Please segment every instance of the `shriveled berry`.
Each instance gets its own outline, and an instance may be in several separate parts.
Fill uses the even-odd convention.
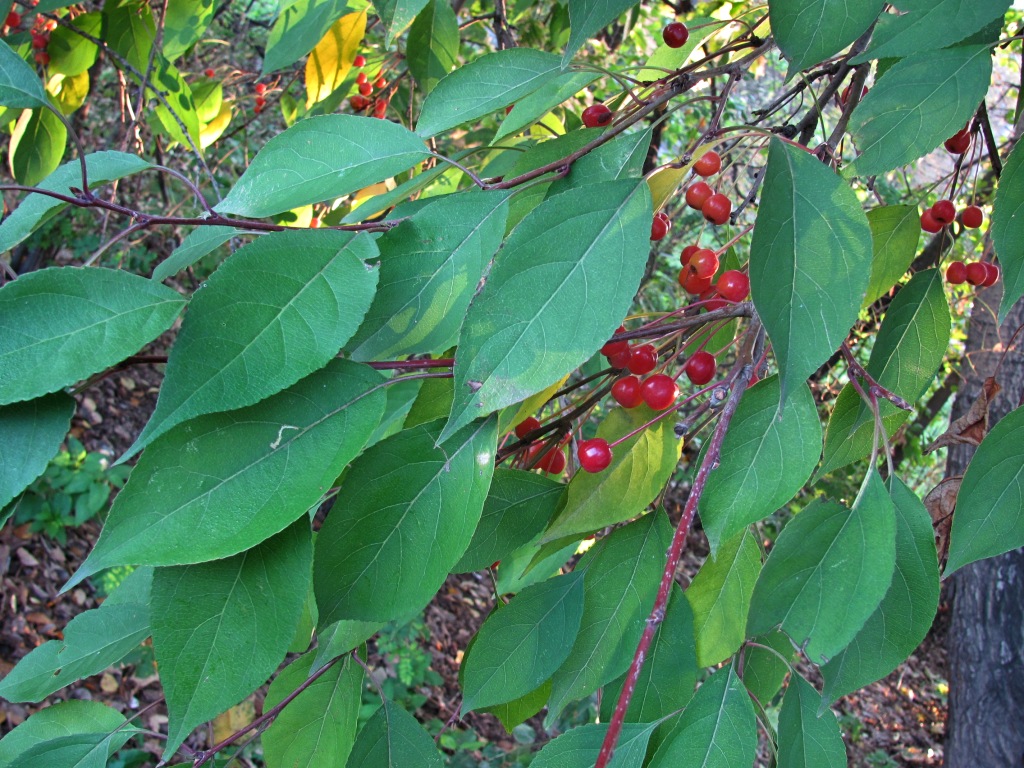
[[[955,205],[950,200],[944,199],[936,202],[931,209],[933,218],[942,225],[946,225],[952,223],[956,215]]]
[[[977,261],[966,264],[966,278],[968,283],[974,286],[982,286],[988,277],[988,269],[984,263]]]
[[[679,22],[672,22],[664,27],[662,34],[663,40],[666,45],[671,48],[680,48],[687,42],[689,35],[687,27],[683,24]]]
[[[665,410],[674,404],[679,394],[678,384],[667,374],[655,374],[644,381],[642,385],[642,395],[645,403],[654,410]]]
[[[523,439],[528,434],[536,429],[540,428],[541,424],[539,420],[534,417],[529,417],[516,425],[514,432],[518,438]]]
[[[687,205],[693,209],[700,211],[707,200],[714,195],[714,190],[705,182],[701,181],[693,184],[686,191],[685,198]]]
[[[542,470],[550,474],[557,475],[561,474],[565,470],[567,463],[565,453],[561,448],[555,447],[548,451],[537,464]]]
[[[715,357],[705,350],[702,350],[697,352],[689,358],[684,367],[684,371],[692,383],[699,386],[706,384],[713,379],[716,371],[717,365]]]
[[[612,451],[607,441],[602,438],[593,438],[593,439],[581,441],[578,446],[577,456],[582,469],[590,473],[599,473],[608,467],[612,460]]]
[[[961,215],[961,220],[965,228],[975,229],[980,227],[984,220],[984,215],[982,209],[974,204],[964,209]]]
[[[618,380],[613,384],[611,392],[613,398],[621,405],[626,408],[635,408],[643,402],[640,379],[635,376],[627,376]]]
[[[700,249],[690,257],[689,267],[698,278],[712,278],[719,268],[719,260],[717,254],[713,251],[709,249]]]
[[[650,372],[657,366],[658,358],[658,354],[656,348],[650,344],[645,344],[632,348],[630,355],[630,360],[627,366],[631,373],[638,375],[643,375]]]
[[[720,172],[722,165],[722,161],[720,155],[716,152],[712,150],[705,153],[695,161],[693,168],[694,172],[703,177],[708,177]]]
[[[967,268],[963,261],[954,261],[948,266],[945,274],[948,282],[954,285],[959,285],[965,283],[967,279]]]
[[[729,219],[732,207],[731,202],[728,197],[719,193],[714,194],[705,201],[701,209],[705,219],[713,224],[720,225],[725,224]]]
[[[931,207],[923,212],[920,218],[921,227],[923,231],[934,234],[942,230],[943,225],[935,219]]]
[[[358,94],[350,97],[349,102],[354,111],[362,111],[368,108],[370,104],[370,99]]]
[[[840,104],[845,107],[849,101],[852,92],[850,85],[847,85],[840,95]],[[869,91],[868,86],[863,86],[861,93],[861,100],[865,97]]]
[[[671,222],[667,215],[661,212],[659,212],[654,215],[652,222],[651,235],[651,241],[659,241],[664,238],[667,234],[671,225]]]
[[[582,114],[582,120],[585,126],[589,128],[600,127],[606,126],[612,122],[613,115],[609,108],[603,104],[595,104],[585,109]]]
[[[717,292],[725,299],[732,302],[738,302],[743,301],[749,296],[750,288],[749,277],[744,273],[737,270],[728,270],[721,275],[716,284]]]

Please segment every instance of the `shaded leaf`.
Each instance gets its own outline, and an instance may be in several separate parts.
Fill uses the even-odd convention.
[[[0,40],[0,106],[25,109],[48,108],[49,101],[42,84],[36,73],[22,57],[17,54],[5,41]]]
[[[203,36],[213,18],[214,9],[212,0],[168,0],[163,21],[163,54],[170,62],[183,54]]]
[[[244,234],[243,230],[230,227],[205,227],[199,226],[186,236],[175,250],[154,269],[152,277],[153,281],[160,282],[176,274],[180,271],[192,265],[230,240],[234,237]]]
[[[76,735],[89,735],[113,731],[125,724],[125,716],[110,707],[95,701],[71,700],[57,703],[32,715],[0,739],[0,767],[7,768],[23,761],[23,754],[35,747],[55,739]]]
[[[796,660],[797,654],[789,637],[777,630],[752,639],[764,648],[748,644],[744,650],[744,664],[742,676],[744,684],[751,695],[755,697],[763,708],[767,708],[781,688],[786,676],[791,670],[790,663]],[[776,652],[766,649],[773,648]]]
[[[890,290],[908,270],[915,256],[921,231],[918,208],[914,205],[888,205],[871,209],[867,214],[872,236],[873,254],[870,279],[863,305],[868,306]]]
[[[430,0],[374,0],[373,4],[385,29],[385,45],[390,46],[398,35],[402,33],[412,22]]]
[[[571,728],[546,744],[536,755],[530,765],[534,768],[589,768],[595,764],[608,728],[608,724],[588,724]],[[643,763],[650,737],[657,723],[645,724],[625,723],[623,727],[612,758],[608,763],[608,768],[639,768]]]
[[[561,63],[563,69],[568,66],[576,52],[594,35],[621,15],[636,5],[636,0],[568,0],[569,17],[571,26],[568,44]]]
[[[836,716],[827,708],[819,715],[819,707],[823,706],[822,696],[801,676],[794,673],[791,677],[779,714],[778,727],[778,768],[845,768],[847,764],[846,751]]]
[[[366,622],[346,620],[340,620],[317,632],[318,644],[315,659],[310,669],[311,674],[322,667],[333,658],[347,652],[354,650],[380,630],[385,625],[377,622]]]
[[[0,444],[0,511],[44,472],[50,459],[56,454],[69,428],[76,404],[74,399],[63,393],[56,393],[28,401],[0,406],[0,435],[4,436]],[[1,696],[4,683],[0,683]]]
[[[1024,205],[1024,149],[1018,150],[1016,144],[1004,164],[996,192],[990,231],[1001,269],[1001,276],[1004,289],[999,311],[1000,322],[1004,319],[1011,308],[1024,293]]]
[[[60,118],[47,108],[23,112],[12,133],[9,155],[9,166],[12,174],[18,183],[27,186],[34,186],[51,174],[59,165],[66,146],[67,130]]]
[[[457,17],[450,3],[443,0],[431,0],[417,16],[410,29],[406,46],[406,59],[410,72],[425,94],[429,94],[441,79],[457,67],[460,39]]]
[[[813,66],[842,51],[864,33],[882,10],[886,0],[770,0],[768,5],[772,32],[779,47],[790,62],[790,75]]]
[[[51,56],[48,72],[74,76],[84,73],[95,63],[99,49],[96,43],[79,34],[77,29],[98,39],[102,34],[102,14],[94,11],[78,15],[65,26],[59,26],[51,31],[47,52]]]
[[[444,764],[432,738],[423,729],[413,716],[391,701],[385,700],[382,706],[360,730],[345,768],[441,768]]]
[[[348,0],[296,0],[286,4],[282,2],[282,10],[269,33],[261,73],[265,75],[290,66],[311,51],[348,7]]]

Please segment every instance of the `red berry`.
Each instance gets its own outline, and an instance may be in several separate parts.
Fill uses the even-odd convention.
[[[258,95],[263,95],[266,91],[266,85],[263,83],[257,83],[255,86],[255,93]]]
[[[728,303],[727,301],[719,297],[719,294],[713,287],[707,291],[703,293],[699,297],[704,304],[705,309],[712,311],[726,307]]]
[[[364,111],[370,104],[370,100],[361,95],[354,95],[349,100],[350,104],[355,111]]]
[[[582,114],[582,120],[585,126],[590,128],[607,126],[612,120],[613,116],[609,108],[603,104],[595,104],[585,109]]]
[[[920,219],[922,230],[929,233],[937,233],[942,230],[943,225],[935,219],[932,209],[930,208],[925,210]]]
[[[48,53],[44,51],[40,51],[34,54],[34,60],[42,66],[47,66],[50,61],[50,57]]]
[[[997,265],[993,263],[984,263],[987,271],[987,275],[985,279],[982,283],[982,287],[988,287],[994,285],[997,281],[1000,275],[1000,271]]]
[[[261,113],[263,109],[263,105],[259,104],[256,104],[254,108],[254,113],[258,115],[259,114]]]
[[[353,61],[353,66],[360,68],[366,65],[366,58],[362,55],[356,55]]]
[[[696,210],[702,210],[704,203],[715,194],[712,189],[706,182],[701,181],[695,183],[688,188],[685,195],[685,199],[688,206]]]
[[[5,21],[5,25],[11,28],[15,28],[20,26],[22,19],[21,14],[14,10],[11,10],[8,14]]]
[[[719,259],[715,252],[709,249],[700,249],[690,257],[689,267],[698,278],[712,278],[719,268]]]
[[[714,224],[719,225],[725,224],[729,219],[731,211],[731,202],[728,197],[717,192],[707,199],[701,209],[704,217],[708,221]]]
[[[711,277],[700,277],[696,275],[690,267],[684,267],[679,276],[679,282],[688,293],[695,295],[699,295],[705,293],[711,286]]]
[[[212,68],[208,68],[204,71],[204,75],[208,78],[212,78],[215,76],[215,72]]]
[[[627,376],[616,381],[612,386],[611,393],[614,399],[621,405],[626,408],[633,408],[639,405],[644,401],[641,392],[641,381],[635,376]]]
[[[665,410],[674,404],[680,392],[675,381],[669,376],[665,374],[655,374],[644,381],[642,385],[642,395],[645,403],[654,410]]]
[[[626,351],[628,352],[630,346],[628,340],[622,340],[620,341],[609,341],[601,348],[600,352],[607,357]],[[619,326],[614,335],[626,332],[626,330],[624,326]]]
[[[694,254],[701,250],[700,246],[696,245],[689,245],[682,250],[680,256],[681,265],[684,267],[688,266],[690,260]]]
[[[650,344],[644,344],[631,349],[630,360],[627,366],[631,373],[638,375],[643,375],[650,372],[657,366],[658,358],[658,354],[656,348]]]
[[[952,223],[956,215],[956,210],[954,205],[950,200],[944,199],[936,202],[931,209],[933,218],[942,225],[946,225]]]
[[[671,222],[667,215],[661,212],[659,212],[654,215],[652,222],[651,235],[651,241],[659,241],[666,236],[671,225]]]
[[[977,262],[971,262],[966,265],[966,278],[968,283],[974,286],[982,286],[988,277],[988,269],[984,263],[975,261]]]
[[[374,105],[374,118],[382,119],[385,117],[389,103],[389,100],[382,100],[378,99]]]
[[[984,216],[982,209],[974,204],[964,209],[961,215],[961,220],[964,227],[972,229],[978,228],[983,224]]]
[[[673,22],[664,27],[662,35],[665,44],[671,48],[680,48],[688,41],[689,33],[685,25],[679,22]]]
[[[948,282],[954,285],[960,285],[967,281],[967,272],[966,265],[961,261],[954,261],[948,266],[945,274]]]
[[[745,273],[735,270],[728,270],[721,275],[716,284],[717,292],[725,299],[732,302],[739,302],[745,300],[749,295],[750,287],[749,278]]]
[[[721,156],[716,152],[712,150],[702,155],[694,164],[693,169],[697,174],[703,177],[709,177],[719,172],[722,165]]]
[[[361,72],[356,76],[356,81],[357,85],[362,85],[368,82],[368,77],[365,72]]]
[[[944,142],[944,146],[947,151],[953,154],[963,154],[969,150],[971,143],[971,137],[969,125],[955,134]]]
[[[601,472],[609,466],[612,460],[612,452],[608,442],[600,437],[588,440],[581,441],[578,446],[577,456],[582,469],[591,473]]]
[[[48,35],[32,32],[32,47],[37,50],[44,50],[48,45]]]
[[[566,466],[566,458],[564,453],[559,447],[554,447],[546,452],[539,461],[534,464],[534,468],[539,468],[551,474],[561,474],[564,470]],[[536,446],[537,451],[544,446]]]
[[[262,96],[257,96],[255,99],[255,105],[257,109],[262,109],[266,103],[266,99]]]
[[[388,83],[387,83],[386,79],[382,77],[378,77],[373,85],[378,89],[382,89],[386,87]]]
[[[320,228],[321,224],[319,217],[312,217],[310,224],[310,228]]]
[[[845,107],[848,102],[851,94],[851,86],[847,84],[840,97],[840,104]],[[861,94],[861,101],[866,96],[869,91],[868,86],[863,86]]]
[[[691,356],[684,366],[684,370],[687,376],[693,384],[701,386],[711,381],[714,377],[717,365],[715,357],[706,351],[701,350]]]
[[[631,349],[627,344],[626,349],[617,352],[611,355],[607,356],[609,363],[613,368],[621,370],[627,368],[632,358]]]
[[[522,439],[529,433],[541,427],[541,423],[534,417],[528,417],[517,425],[514,430],[515,434],[518,438]]]
[[[372,93],[373,89],[372,85],[367,82],[359,85],[358,88],[359,93],[364,96],[368,96]]]

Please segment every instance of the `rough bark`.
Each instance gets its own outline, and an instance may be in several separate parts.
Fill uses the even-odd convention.
[[[952,577],[952,617],[949,635],[950,671],[949,721],[944,763],[950,768],[1019,768],[1024,765],[1024,548],[966,566]],[[1001,286],[983,292],[975,302],[970,321],[963,371],[965,377],[954,402],[952,420],[964,415],[978,396],[985,378],[992,375],[1002,359],[997,378],[1003,389],[990,408],[991,426],[1020,404],[1024,386],[1024,339],[1018,338],[1009,354],[1003,355],[1014,331],[1024,323],[1024,301],[1019,301],[1000,328],[995,313],[1001,294]],[[970,446],[953,446],[948,453],[946,476],[963,475],[974,449]]]

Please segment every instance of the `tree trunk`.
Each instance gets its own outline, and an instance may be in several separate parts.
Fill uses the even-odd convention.
[[[950,665],[949,719],[944,762],[948,768],[1021,768],[1024,764],[1024,549],[1020,549],[968,565],[952,576],[952,617],[948,640]],[[1024,339],[1018,337],[1011,352],[1003,354],[1015,331],[1024,323],[1024,300],[1017,303],[1001,327],[997,326],[996,311],[1002,293],[1001,284],[980,294],[972,309],[963,367],[964,380],[954,401],[952,420],[964,415],[978,396],[985,378],[993,375],[1002,358],[997,378],[1002,390],[991,405],[990,426],[1019,405],[1024,389]],[[960,444],[949,449],[946,476],[963,475],[975,448]]]

